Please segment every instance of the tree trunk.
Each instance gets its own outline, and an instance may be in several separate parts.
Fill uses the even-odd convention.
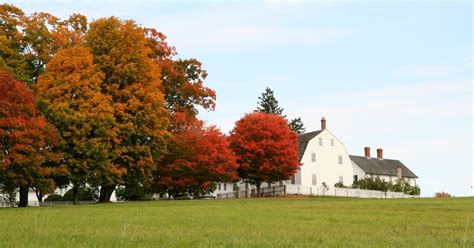
[[[257,182],[256,184],[257,196],[260,197],[260,192],[261,182]]]
[[[44,196],[43,194],[38,188],[34,187],[34,190],[36,195],[39,202],[42,202]]]
[[[20,198],[19,207],[27,207],[28,205],[28,195],[29,187],[27,186],[21,186],[19,191],[20,195]]]
[[[78,184],[74,184],[73,182],[73,189],[72,187],[73,193],[73,205],[78,205],[79,203],[78,199],[78,195],[79,185]]]
[[[109,203],[110,201],[111,196],[114,191],[116,186],[114,185],[102,185],[100,191],[99,203]]]

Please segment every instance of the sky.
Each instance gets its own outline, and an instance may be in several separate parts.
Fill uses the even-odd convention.
[[[376,148],[384,148],[384,158],[399,159],[418,176],[423,196],[433,196],[435,192],[444,191],[457,196],[474,195],[473,142],[473,106],[472,75],[474,66],[473,53],[472,1],[298,1],[72,1],[8,1],[29,13],[44,11],[65,19],[73,13],[81,13],[91,20],[112,15],[124,19],[133,19],[140,25],[156,28],[167,36],[170,44],[176,47],[179,58],[196,58],[202,62],[209,75],[204,84],[217,91],[217,108],[211,112],[201,111],[200,117],[210,125],[217,125],[224,133],[232,130],[235,122],[245,114],[256,109],[258,98],[267,86],[274,90],[275,95],[287,118],[301,117],[308,131],[319,130],[321,117],[325,117],[330,131],[343,141],[350,154],[363,156],[363,146],[371,146],[373,156]]]

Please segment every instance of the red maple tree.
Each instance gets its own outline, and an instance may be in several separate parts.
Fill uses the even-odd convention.
[[[56,169],[45,165],[50,161],[55,160],[59,160],[59,156],[53,150],[54,146],[59,144],[59,139],[55,130],[43,117],[39,116],[35,106],[35,99],[31,91],[22,83],[13,79],[10,75],[0,70],[0,185],[8,186],[12,188],[20,188],[20,207],[26,207],[28,200],[28,189],[33,186],[41,188],[45,191],[50,190],[54,190],[54,184],[53,180],[48,178]]]
[[[174,135],[168,144],[169,152],[163,159],[158,167],[157,174],[154,182],[160,191],[165,191],[172,196],[178,196],[186,194],[197,196],[209,193],[214,189],[214,182],[232,182],[238,179],[236,171],[237,167],[235,155],[229,147],[229,143],[225,136],[215,126],[207,127],[203,127],[200,123],[195,125]]]
[[[289,129],[287,122],[284,118],[278,115],[259,112],[255,112],[246,115],[238,121],[230,136],[231,147],[234,151],[237,157],[239,166],[238,171],[239,177],[246,182],[256,185],[258,194],[260,191],[260,187],[263,182],[272,183],[289,179],[296,171],[300,166],[297,155],[297,135]]]

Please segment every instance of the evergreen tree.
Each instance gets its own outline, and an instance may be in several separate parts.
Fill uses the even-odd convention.
[[[274,96],[274,93],[268,86],[262,94],[261,97],[257,98],[259,99],[258,104],[257,111],[261,112],[266,113],[281,115],[282,115],[283,109],[278,106],[278,102]]]
[[[291,120],[288,125],[290,129],[298,134],[304,133],[306,130],[302,121],[301,118],[296,118],[292,120]]]

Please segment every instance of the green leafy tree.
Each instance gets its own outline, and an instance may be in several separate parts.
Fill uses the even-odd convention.
[[[271,114],[273,114],[282,115],[283,111],[283,108],[279,107],[278,102],[274,96],[274,92],[268,86],[259,98],[258,97],[259,100],[257,104],[258,104],[257,111],[266,113]]]
[[[259,96],[258,106],[256,111],[261,112],[272,114],[276,114],[285,117],[283,118],[287,117],[283,115],[283,108],[279,107],[278,102],[274,95],[274,91],[267,87],[260,97]],[[290,129],[298,134],[304,133],[306,130],[302,121],[301,118],[296,118],[288,122],[288,126]]]
[[[304,133],[306,130],[302,121],[301,118],[296,118],[292,120],[288,123],[290,129],[298,134]]]

